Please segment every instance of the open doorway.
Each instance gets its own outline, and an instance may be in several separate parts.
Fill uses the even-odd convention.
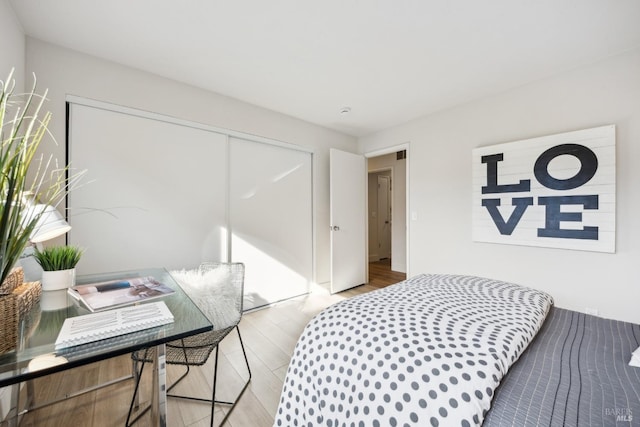
[[[392,231],[391,227],[393,211],[392,200],[392,169],[368,171],[368,232],[369,262],[374,262],[384,260],[391,260],[392,252],[392,247],[391,243],[392,235]]]
[[[367,187],[368,258],[369,262],[368,275],[368,284],[376,286],[385,286],[405,279],[407,271],[407,202],[407,160],[406,149],[369,157],[367,161],[368,178]]]

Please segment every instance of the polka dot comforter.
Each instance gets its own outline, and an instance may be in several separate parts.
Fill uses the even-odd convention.
[[[478,277],[447,275],[420,275],[395,285],[346,300],[329,307],[314,317],[305,328],[297,343],[285,379],[274,426],[381,426],[463,426],[480,425],[491,404],[494,391],[509,368],[518,358],[539,330],[554,301],[545,293],[513,284]]]

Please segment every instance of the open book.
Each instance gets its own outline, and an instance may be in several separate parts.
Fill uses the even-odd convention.
[[[160,297],[174,293],[173,289],[159,282],[151,276],[143,277],[128,278],[117,280],[73,286],[67,290],[74,298],[83,302],[89,310],[93,312],[108,309],[155,298]]]

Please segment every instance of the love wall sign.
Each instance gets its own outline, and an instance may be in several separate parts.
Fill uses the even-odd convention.
[[[615,125],[594,128],[473,149],[473,241],[582,250],[615,253]]]

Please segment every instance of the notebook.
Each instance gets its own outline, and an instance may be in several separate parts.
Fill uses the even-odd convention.
[[[64,322],[55,343],[55,349],[62,349],[147,329],[174,322],[174,318],[164,301],[132,306],[68,318]]]

